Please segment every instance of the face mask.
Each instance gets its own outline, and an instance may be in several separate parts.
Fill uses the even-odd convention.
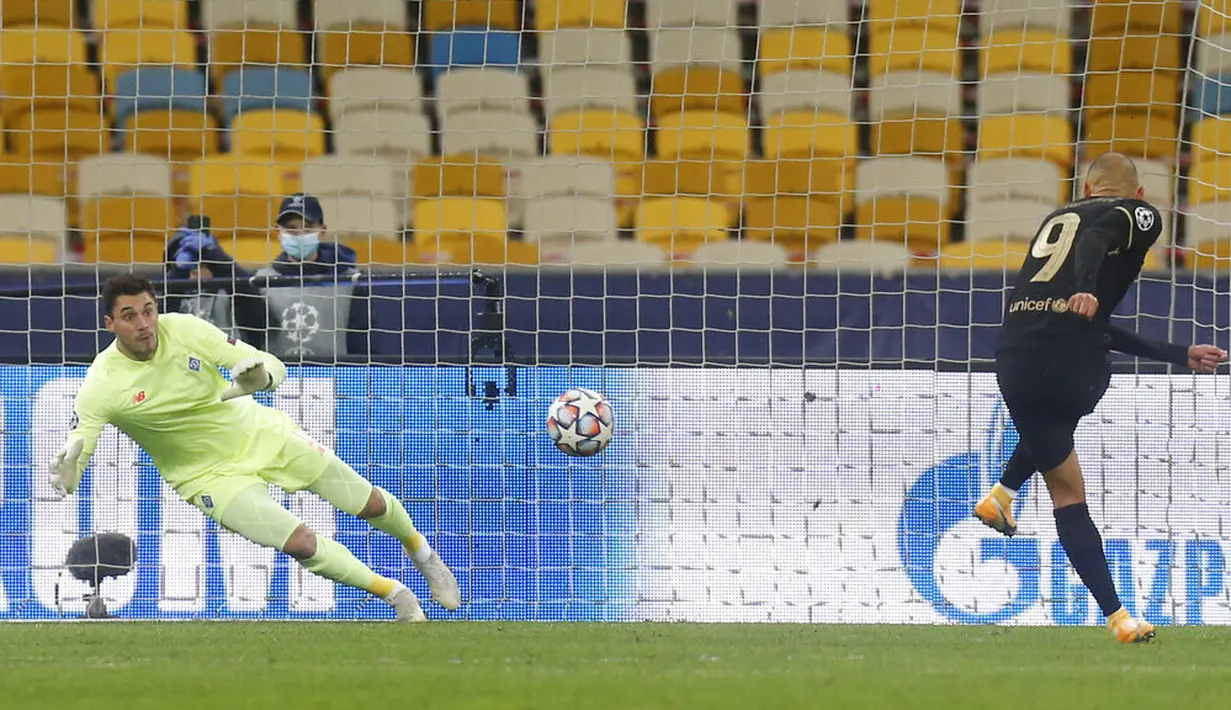
[[[319,246],[319,231],[296,234],[292,234],[285,231],[280,231],[280,243],[283,250],[289,257],[298,260],[304,260],[315,254]]]

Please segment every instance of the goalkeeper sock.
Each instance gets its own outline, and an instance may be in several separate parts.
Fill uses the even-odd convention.
[[[349,549],[334,540],[316,535],[316,555],[301,561],[302,565],[312,573],[343,584],[361,589],[382,598],[387,598],[396,588],[395,582],[376,573],[352,554]]]
[[[999,485],[1015,494],[1037,470],[1023,446],[1019,443],[1015,448],[1013,453],[1006,465],[999,482]]]
[[[414,562],[423,563],[427,561],[432,552],[426,538],[416,530],[406,510],[399,500],[383,488],[376,487],[384,500],[386,509],[384,514],[368,519],[368,522],[376,528],[393,536],[401,542]]]
[[[1105,617],[1110,616],[1122,607],[1106,560],[1102,538],[1089,513],[1087,504],[1083,502],[1058,508],[1054,510],[1057,531],[1061,542],[1073,567],[1084,584],[1094,597]]]

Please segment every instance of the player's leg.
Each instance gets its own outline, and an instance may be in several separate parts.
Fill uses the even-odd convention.
[[[189,501],[224,527],[257,544],[274,548],[293,557],[309,571],[331,580],[367,591],[387,601],[394,609],[399,620],[421,621],[426,619],[413,592],[398,582],[379,575],[358,559],[344,546],[329,538],[316,534],[288,510],[270,498],[267,485],[255,477],[220,481]]]
[[[428,582],[434,599],[447,609],[455,609],[461,606],[460,588],[454,575],[430,546],[426,538],[416,530],[409,515],[400,501],[387,491],[365,479],[335,455],[327,454],[329,460],[324,472],[307,488],[341,510],[365,520],[375,528],[391,535],[399,541],[416,567]]]
[[[1021,487],[1037,470],[1027,446],[1019,441],[1005,467],[999,482],[976,504],[974,511],[975,516],[986,525],[1007,536],[1012,536],[1016,533],[1017,525],[1011,510],[1018,491]]]
[[[984,524],[1007,536],[1014,536],[1017,527],[1012,508],[1018,490],[1039,469],[1025,441],[1020,438],[999,480],[974,507],[973,515]],[[998,355],[996,363],[997,382],[1003,399],[1015,424],[1021,420],[1031,420],[1048,414],[1038,411],[1034,399],[1044,372],[1039,368],[1039,355],[1009,352]]]

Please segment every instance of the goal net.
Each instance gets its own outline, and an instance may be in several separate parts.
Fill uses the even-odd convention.
[[[44,470],[70,426],[73,397],[94,354],[111,342],[101,323],[97,288],[107,276],[134,270],[157,280],[166,310],[193,312],[291,364],[289,380],[267,398],[362,474],[397,495],[460,579],[466,606],[444,618],[489,619],[1091,624],[1101,619],[1058,544],[1045,491],[1031,482],[1019,498],[1020,535],[999,539],[970,518],[971,506],[997,478],[1017,439],[989,368],[1011,275],[1048,212],[1081,194],[1086,164],[1109,150],[1131,156],[1164,229],[1119,317],[1151,338],[1226,345],[1231,201],[1231,12],[1224,2],[957,0],[316,0],[6,0],[0,10],[0,263],[0,505],[0,619],[79,617],[91,591],[64,564],[72,543],[92,533],[121,532],[137,543],[134,570],[100,585],[110,613],[132,618],[388,618],[385,606],[218,528],[162,482],[147,455],[108,427],[79,492],[59,501]],[[1090,499],[1125,606],[1153,623],[1228,623],[1226,444],[1231,398],[1228,381],[1120,360],[1106,399],[1078,432]],[[605,393],[617,414],[615,441],[600,457],[570,459],[552,446],[543,426],[550,401],[574,385]],[[336,537],[375,569],[428,593],[396,543],[310,494],[271,492],[320,534]]]

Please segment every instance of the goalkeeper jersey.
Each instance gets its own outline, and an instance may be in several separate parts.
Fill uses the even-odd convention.
[[[115,342],[96,356],[75,399],[73,433],[84,440],[83,454],[78,460],[78,479],[87,465],[104,425],[110,423],[133,439],[150,457],[161,474],[185,499],[197,494],[214,475],[247,475],[257,473],[277,456],[297,427],[287,414],[265,406],[247,396],[223,402],[219,397],[228,385],[218,368],[232,368],[244,359],[260,357],[276,388],[286,376],[286,366],[275,357],[231,338],[211,324],[190,314],[160,314],[157,349],[152,359],[138,362],[122,353]]]

